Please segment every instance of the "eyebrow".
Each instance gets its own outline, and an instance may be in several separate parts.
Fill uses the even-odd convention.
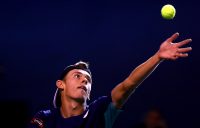
[[[77,71],[72,74],[77,74],[75,73],[80,74],[81,74],[85,76],[91,84],[91,80],[92,81],[90,76],[86,74],[84,74],[78,71]]]

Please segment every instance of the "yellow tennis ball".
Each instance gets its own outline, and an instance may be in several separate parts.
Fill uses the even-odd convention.
[[[163,6],[161,10],[161,14],[164,19],[170,20],[174,18],[176,13],[176,10],[173,5],[167,4]]]

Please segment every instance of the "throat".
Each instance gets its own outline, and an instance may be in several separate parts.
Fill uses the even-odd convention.
[[[72,104],[69,103],[67,104],[63,105],[65,104],[63,104],[60,109],[61,114],[63,118],[69,118],[69,117],[81,115],[85,110],[86,109],[86,105],[84,104],[70,103]]]

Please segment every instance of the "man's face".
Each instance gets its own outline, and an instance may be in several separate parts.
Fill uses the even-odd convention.
[[[63,92],[65,96],[65,97],[77,100],[86,101],[87,98],[89,98],[91,89],[91,77],[89,73],[83,70],[79,69],[74,69],[70,71],[69,71],[67,75],[65,77],[63,81]]]

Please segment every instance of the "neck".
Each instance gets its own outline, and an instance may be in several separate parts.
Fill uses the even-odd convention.
[[[71,99],[66,100],[66,99],[62,101],[62,104],[60,110],[62,117],[66,118],[74,116],[77,116],[83,113],[86,108],[86,102],[81,102]]]

